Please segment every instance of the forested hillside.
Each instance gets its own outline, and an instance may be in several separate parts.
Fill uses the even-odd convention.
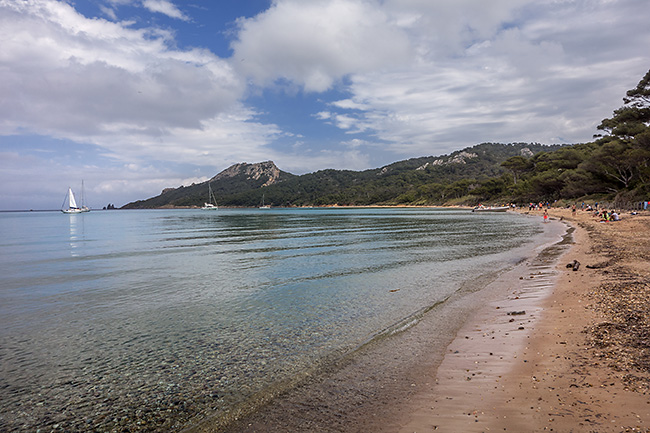
[[[299,176],[280,171],[272,162],[253,164],[236,164],[205,183],[165,190],[160,196],[128,204],[125,208],[149,208],[169,206],[201,206],[206,197],[209,183],[216,194],[219,206],[258,206],[264,194],[266,204],[276,206],[369,205],[428,205],[459,204],[474,205],[480,202],[574,201],[588,199],[630,202],[650,199],[650,70],[635,88],[630,90],[623,99],[624,105],[613,112],[613,117],[602,120],[597,129],[603,133],[596,136],[593,142],[561,146],[548,146],[532,143],[515,143],[511,144],[485,143],[446,155],[415,158],[394,163],[384,167],[360,172],[328,169]]]
[[[158,196],[128,204],[123,208],[200,207],[207,198],[209,183],[217,198],[218,206],[251,207],[260,205],[263,194],[266,203],[275,206],[371,205],[410,204],[424,205],[440,203],[448,199],[462,199],[476,186],[496,176],[506,175],[508,170],[500,165],[509,158],[516,155],[531,157],[540,152],[555,150],[561,147],[522,143],[509,144],[485,143],[446,155],[437,157],[423,157],[397,162],[381,168],[361,171],[327,169],[299,176],[281,171],[271,161],[254,164],[236,164],[203,183],[166,189]]]
[[[623,100],[625,105],[614,111],[613,116],[602,121],[598,128],[603,134],[596,135],[594,142],[574,146],[543,154],[539,154],[529,159],[514,157],[509,159],[502,165],[510,170],[509,178],[504,178],[504,188],[493,197],[506,197],[516,201],[564,199],[568,200],[594,196],[622,202],[631,202],[650,199],[650,70],[635,88],[629,90]]]

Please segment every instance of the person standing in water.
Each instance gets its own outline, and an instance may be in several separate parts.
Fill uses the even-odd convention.
[[[543,220],[544,218],[544,222],[545,224],[548,220],[548,209],[545,209],[544,211]]]

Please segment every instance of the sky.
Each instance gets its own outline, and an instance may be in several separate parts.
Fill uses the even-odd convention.
[[[626,90],[634,88],[650,67],[650,2],[644,0],[37,0],[0,0],[0,209],[59,209],[70,185],[79,197],[83,180],[85,203],[94,209],[159,195],[162,189],[205,181],[235,163],[273,160],[281,170],[301,174],[329,168],[363,170],[414,157],[443,155],[483,142],[577,143],[591,141],[599,122],[621,106]]]

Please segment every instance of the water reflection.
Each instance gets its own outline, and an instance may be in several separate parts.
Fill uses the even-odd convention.
[[[70,253],[71,257],[79,257],[79,250],[78,250],[81,241],[85,240],[85,229],[84,218],[83,214],[68,214],[69,222],[69,239]]]

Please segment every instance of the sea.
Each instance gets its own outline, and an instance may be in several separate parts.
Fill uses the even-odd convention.
[[[67,215],[60,212],[0,212],[0,431],[180,431],[203,420],[224,418],[236,408],[252,407],[285,388],[295,386],[305,374],[330,364],[387,335],[398,338],[424,314],[431,315],[469,280],[481,275],[495,275],[523,261],[537,245],[557,241],[540,218],[511,213],[473,213],[465,209],[409,208],[277,208],[273,209],[238,209],[116,210]]]

